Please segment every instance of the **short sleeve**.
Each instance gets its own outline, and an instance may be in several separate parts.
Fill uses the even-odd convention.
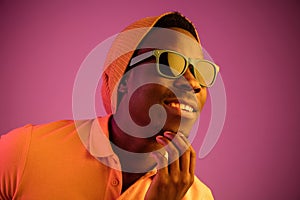
[[[26,125],[26,126],[13,130],[6,134],[0,136],[0,199],[6,200],[7,199],[12,199],[17,189],[18,185],[22,177],[23,171],[25,167],[27,155],[30,143],[32,125]]]

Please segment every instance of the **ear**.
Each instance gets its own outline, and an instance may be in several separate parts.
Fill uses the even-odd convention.
[[[128,89],[128,73],[124,75],[123,76],[119,84],[118,92],[123,93],[127,93]]]

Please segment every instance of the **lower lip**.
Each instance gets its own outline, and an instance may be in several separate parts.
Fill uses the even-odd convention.
[[[196,112],[190,112],[183,110],[179,109],[181,108],[174,107],[164,104],[166,106],[164,106],[168,112],[174,115],[176,115],[180,116],[184,118],[192,119],[196,118],[197,115]]]

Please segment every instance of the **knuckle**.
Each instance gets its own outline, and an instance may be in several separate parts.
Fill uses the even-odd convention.
[[[196,159],[196,153],[193,148],[192,150],[191,148],[190,152],[190,156],[192,159]]]
[[[191,186],[193,184],[194,180],[194,176],[192,175],[186,174],[188,175],[183,176],[182,180],[181,181],[184,185]]]
[[[194,183],[194,175],[191,175],[190,179],[191,185]]]
[[[186,176],[182,178],[182,183],[185,185],[190,185],[191,181],[189,177]]]
[[[191,147],[190,149],[189,147],[190,152],[192,155],[196,155],[196,154],[195,150]]]
[[[169,181],[168,178],[164,177],[163,176],[160,180],[160,183],[162,187],[168,186],[169,185]]]
[[[187,153],[192,153],[191,148],[186,148],[185,151]]]
[[[180,181],[180,174],[178,172],[174,172],[172,176],[172,182],[175,183],[179,183]]]
[[[172,181],[175,185],[177,185],[181,182],[179,177],[174,177],[173,176]]]
[[[167,175],[161,174],[160,174],[158,178],[161,186],[167,186],[169,183],[169,179]]]

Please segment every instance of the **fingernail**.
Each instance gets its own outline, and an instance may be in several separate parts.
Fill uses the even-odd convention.
[[[170,139],[174,139],[173,138],[175,135],[171,132],[164,132],[164,136],[165,136]]]
[[[163,138],[163,136],[157,136],[156,138],[157,142],[161,143],[162,144],[166,144],[166,143]]]

